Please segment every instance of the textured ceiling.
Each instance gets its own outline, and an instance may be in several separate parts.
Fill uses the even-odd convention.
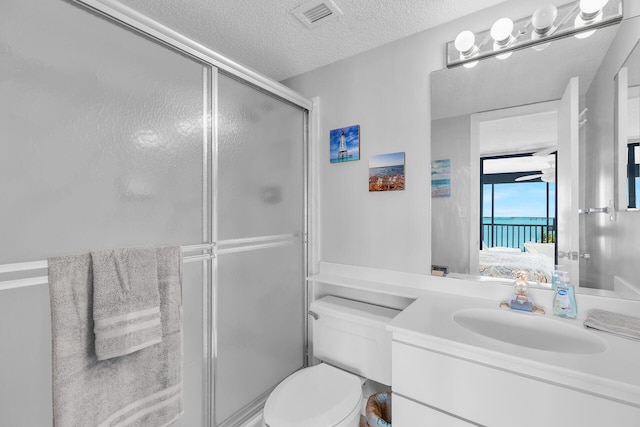
[[[505,0],[336,0],[334,1],[345,14],[310,31],[289,12],[307,0],[120,0],[120,2],[236,61],[278,81],[294,76],[382,45],[499,3]]]

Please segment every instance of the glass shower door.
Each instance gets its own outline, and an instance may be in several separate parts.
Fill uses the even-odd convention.
[[[73,2],[58,0],[1,0],[0,5],[0,130],[0,265],[44,260],[53,256],[86,253],[95,249],[149,245],[197,245],[208,241],[208,201],[205,196],[208,173],[207,165],[212,68],[89,11]],[[0,291],[0,426],[50,426],[52,422],[52,369],[50,301],[47,284]],[[185,263],[183,274],[184,413],[174,427],[208,426],[205,386],[207,372],[203,356],[205,315],[202,302],[209,271],[205,261]],[[46,276],[46,269],[33,275]]]
[[[233,425],[245,413],[259,404],[279,382],[304,365],[305,338],[304,329],[304,172],[304,136],[306,113],[298,108],[224,75],[218,77],[218,105],[217,170],[213,187],[218,189],[214,197],[214,231],[217,248],[214,284],[214,417],[216,426]]]

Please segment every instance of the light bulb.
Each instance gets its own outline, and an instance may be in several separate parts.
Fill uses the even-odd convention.
[[[608,2],[608,0],[580,0],[579,6],[584,19],[587,20],[599,13]]]
[[[513,38],[512,33],[514,26],[513,21],[508,18],[501,18],[494,23],[491,29],[490,33],[496,44],[503,47],[507,45],[511,42]]]
[[[502,60],[509,58],[513,53],[513,51],[510,51],[505,53],[497,55],[496,56],[497,59]]]
[[[532,34],[532,39],[534,36],[534,34],[540,36],[545,35],[551,30],[556,19],[558,14],[557,8],[552,4],[548,4],[537,9],[533,14],[531,20],[532,26],[534,27],[534,31]]]
[[[603,20],[602,8],[608,3],[608,0],[580,0],[580,12],[576,17],[574,23],[575,29],[578,30],[583,27],[600,22]],[[581,39],[587,38],[594,34],[597,30],[593,30],[580,32],[574,35],[576,38]]]
[[[584,20],[581,14],[577,15],[574,22],[575,29],[579,31],[582,28],[588,25],[594,24],[602,21],[603,17],[602,13],[598,13],[595,17],[587,21]],[[589,37],[597,31],[594,28],[594,30],[578,32],[574,36],[579,39],[584,39]]]
[[[467,56],[472,54],[475,48],[475,36],[473,32],[466,30],[459,33],[456,37],[454,43],[455,48],[463,55]]]
[[[463,67],[470,69],[476,66],[479,62],[477,59],[476,61],[474,61],[468,62],[463,64]]]

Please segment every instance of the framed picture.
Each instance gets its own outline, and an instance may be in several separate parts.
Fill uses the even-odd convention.
[[[432,160],[431,175],[432,197],[450,197],[451,191],[450,168],[450,159],[445,159],[441,160]]]
[[[343,128],[330,130],[330,163],[336,163],[360,160],[360,125],[355,125]]]
[[[369,192],[386,191],[397,191],[405,189],[405,152],[393,153],[371,156],[369,160]]]

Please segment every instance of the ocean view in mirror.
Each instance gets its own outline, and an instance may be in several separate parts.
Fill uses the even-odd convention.
[[[549,243],[555,243],[556,229],[556,223],[554,218],[538,217],[494,217],[492,222],[492,217],[483,217],[482,238],[484,247],[499,247],[518,248],[524,252],[524,242]]]

